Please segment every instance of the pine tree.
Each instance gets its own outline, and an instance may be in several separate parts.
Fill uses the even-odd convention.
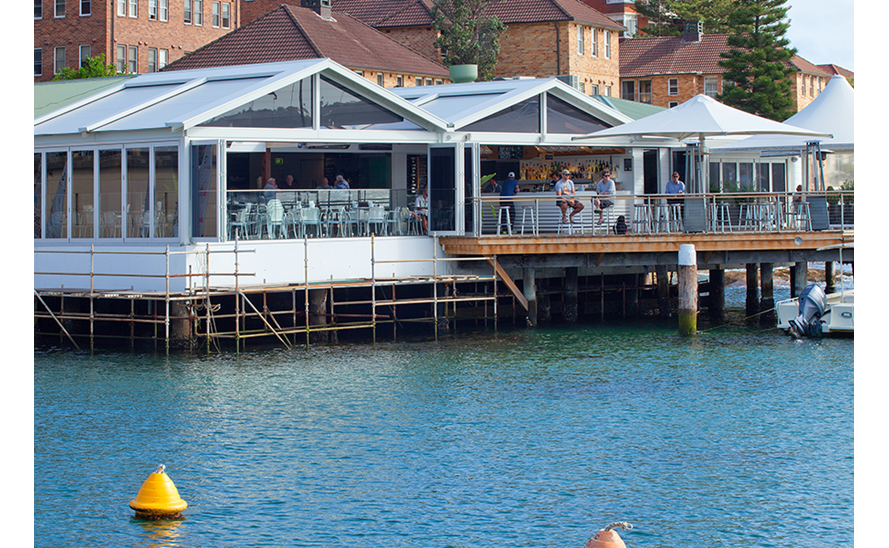
[[[723,93],[717,97],[723,103],[757,115],[778,121],[782,121],[795,113],[790,78],[796,70],[788,63],[796,53],[796,49],[788,47],[790,42],[784,37],[789,26],[786,17],[788,8],[784,6],[786,0],[735,0],[735,10],[728,16],[731,33],[727,42],[731,49],[721,54],[719,65],[725,67]]]

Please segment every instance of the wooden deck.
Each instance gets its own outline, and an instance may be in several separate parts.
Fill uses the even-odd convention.
[[[751,232],[713,233],[676,233],[579,236],[544,234],[537,236],[444,236],[439,238],[445,252],[452,255],[478,255],[485,256],[578,254],[657,253],[678,252],[681,244],[694,244],[696,252],[753,251],[812,251],[828,246],[854,242],[854,229],[842,229],[811,232]]]

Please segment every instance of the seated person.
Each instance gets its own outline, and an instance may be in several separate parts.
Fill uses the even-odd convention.
[[[415,211],[411,213],[412,217],[419,219],[422,225],[423,233],[428,233],[428,189],[424,187],[422,194],[416,198],[415,205]]]
[[[557,199],[557,204],[561,210],[562,217],[560,222],[564,223],[569,222],[573,223],[575,215],[584,209],[584,205],[576,198],[574,185],[573,181],[569,178],[570,174],[568,170],[561,171],[561,179],[556,183],[555,188]],[[569,207],[573,210],[566,220],[566,214]]]
[[[603,213],[605,209],[613,206],[614,204],[612,200],[607,199],[607,197],[613,197],[616,191],[614,182],[610,176],[610,171],[604,170],[601,174],[601,179],[596,187],[597,196],[594,200],[594,205],[599,215],[596,225],[601,225],[603,221]]]

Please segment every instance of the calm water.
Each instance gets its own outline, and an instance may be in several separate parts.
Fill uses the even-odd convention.
[[[632,522],[636,529],[620,534],[630,548],[690,546],[824,547],[853,545],[853,340],[792,341],[777,331],[735,326],[707,331],[690,340],[676,336],[672,326],[642,325],[595,326],[478,333],[434,341],[344,345],[197,357],[42,350],[35,355],[35,545],[45,547],[243,546],[458,547],[516,546],[581,548],[596,529],[618,519]],[[160,462],[189,504],[184,521],[150,523],[135,520],[127,504]]]

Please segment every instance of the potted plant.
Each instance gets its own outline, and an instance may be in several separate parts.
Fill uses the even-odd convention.
[[[448,66],[451,73],[451,80],[457,83],[475,81],[478,77],[482,80],[492,80],[499,52],[499,40],[506,27],[494,16],[486,16],[484,12],[492,0],[435,0],[432,7],[433,27],[440,34],[433,44],[441,50],[443,63]]]

